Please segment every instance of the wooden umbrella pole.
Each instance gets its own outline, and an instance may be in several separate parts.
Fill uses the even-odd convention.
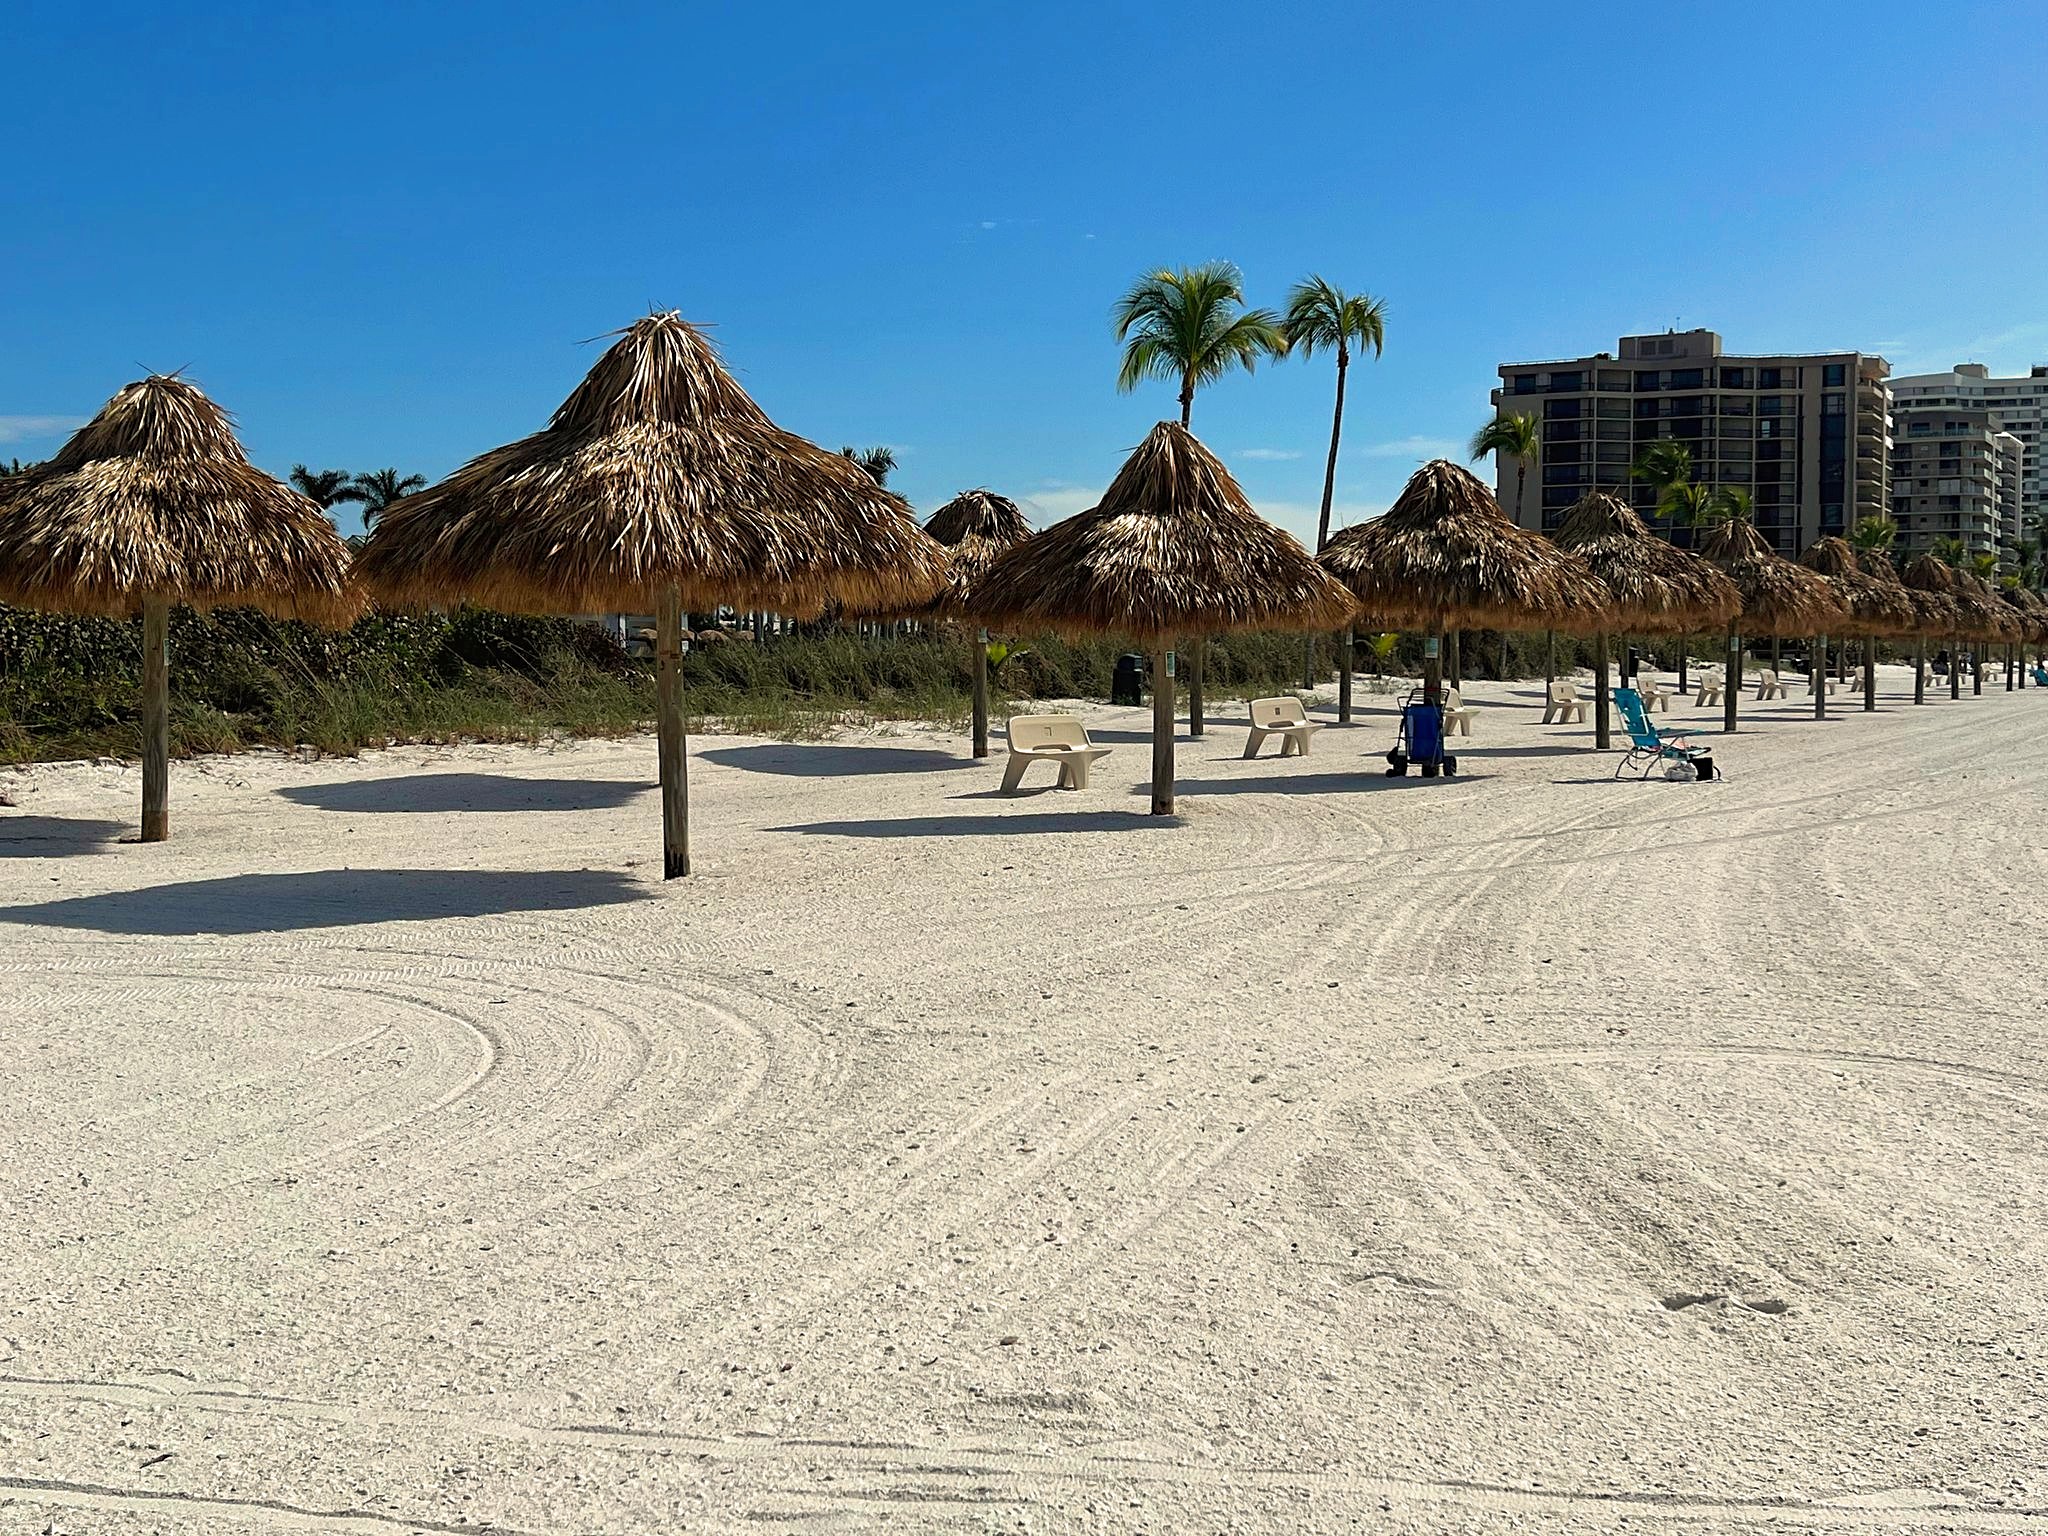
[[[681,640],[682,604],[677,587],[665,587],[658,600],[656,638],[657,672],[658,747],[664,851],[664,879],[673,879],[690,874],[687,801],[686,730],[684,711]]]
[[[1972,656],[1973,663],[1972,672],[1972,696],[1981,696],[1982,692],[1983,663],[1986,644],[1980,641],[1973,649]]]
[[[973,633],[972,685],[973,691],[972,714],[972,757],[981,759],[989,757],[989,708],[987,654],[988,632],[977,628]]]
[[[1423,666],[1423,700],[1424,704],[1441,705],[1444,673],[1443,649],[1446,643],[1444,630],[1438,630],[1425,644]]]
[[[1876,708],[1875,677],[1875,635],[1865,636],[1863,655],[1863,678],[1864,708],[1866,712],[1874,712]]]
[[[1810,680],[1813,692],[1813,714],[1816,719],[1825,719],[1826,690],[1828,681],[1827,666],[1827,639],[1825,635],[1815,637],[1813,644],[1813,654],[1810,658]]]
[[[1925,703],[1925,636],[1915,636],[1914,676],[1914,704],[1919,705]]]
[[[1739,702],[1744,684],[1743,648],[1740,634],[1732,623],[1727,632],[1723,682],[1723,733],[1734,733],[1738,730]]]
[[[1611,745],[1611,703],[1609,695],[1609,636],[1604,631],[1595,637],[1594,669],[1595,702],[1594,700],[1596,750],[1607,750]],[[1546,687],[1546,706],[1549,695]]]
[[[1439,666],[1439,685],[1446,681],[1451,685],[1462,687],[1462,677],[1460,631],[1454,628],[1445,634]]]
[[[152,592],[143,599],[143,659],[141,711],[143,802],[140,841],[156,842],[168,839],[169,700],[168,695],[168,598]]]
[[[1192,737],[1199,739],[1205,737],[1204,702],[1204,666],[1207,636],[1196,636],[1193,643],[1188,674],[1189,710]],[[1169,767],[1168,809],[1171,810],[1171,771]]]
[[[1959,700],[1961,694],[1960,681],[1961,639],[1959,634],[1952,638],[1949,667],[1950,695],[1952,700]]]
[[[1172,815],[1175,809],[1175,681],[1168,671],[1168,648],[1163,640],[1152,655],[1153,705],[1152,779],[1151,815]]]
[[[1352,696],[1352,671],[1355,660],[1355,633],[1353,627],[1347,626],[1342,633],[1338,673],[1338,723],[1349,723],[1352,718],[1353,703]]]
[[[1547,699],[1549,686],[1556,681],[1555,642],[1555,630],[1545,630],[1546,667],[1545,672],[1546,694]],[[1601,638],[1603,665],[1605,660],[1605,647],[1606,639],[1604,634]]]

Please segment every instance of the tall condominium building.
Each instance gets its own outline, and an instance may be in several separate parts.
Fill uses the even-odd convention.
[[[1656,439],[1675,439],[1691,450],[1694,483],[1749,492],[1759,528],[1783,554],[1794,555],[1824,534],[1846,533],[1860,517],[1885,514],[1889,509],[1890,400],[1885,359],[1860,352],[1760,356],[1724,354],[1721,335],[1698,329],[1620,338],[1617,351],[1564,361],[1503,364],[1495,408],[1539,416],[1542,444],[1524,508],[1515,507],[1515,464],[1499,466],[1499,500],[1524,526],[1553,531],[1569,506],[1591,488],[1609,488],[1625,496],[1663,533],[1689,543],[1691,530],[1656,522],[1654,489],[1629,477],[1637,453]]]
[[[2026,377],[1993,378],[1984,364],[1960,364],[1948,372],[1902,377],[1893,381],[1894,401],[1899,408],[1926,406],[1981,409],[1990,412],[1994,424],[2019,439],[2023,452],[2019,492],[2020,519],[2023,525],[2048,515],[2048,463],[2043,460],[2048,448],[2043,429],[2048,429],[2048,365],[2035,365]]]
[[[1898,526],[1898,552],[1906,556],[1924,552],[1942,538],[1960,538],[1970,553],[1996,552],[2005,539],[2017,537],[2020,524],[2023,444],[2017,436],[2000,428],[1995,413],[1981,407],[1923,403],[1895,403],[1891,465],[1892,510]]]

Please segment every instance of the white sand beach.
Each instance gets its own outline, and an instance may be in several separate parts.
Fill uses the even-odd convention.
[[[1387,701],[1298,760],[1242,761],[1242,706],[1180,751],[1181,817],[1145,817],[1146,712],[1088,709],[1109,756],[1086,791],[1004,796],[955,735],[906,730],[809,745],[698,735],[690,753],[696,876],[663,886],[652,740],[382,752],[351,761],[255,755],[174,764],[169,843],[125,845],[140,795],[133,766],[52,765],[0,777],[0,1212],[0,1532],[1335,1532],[1408,1533],[2048,1532],[2048,692],[1910,704],[1906,674],[1886,670],[1879,713],[1750,702],[1738,736],[1682,698],[1669,721],[1701,727],[1729,776],[1715,785],[1612,781],[1587,727],[1539,727],[1535,685],[1472,685],[1480,717],[1456,780],[1386,779]]]

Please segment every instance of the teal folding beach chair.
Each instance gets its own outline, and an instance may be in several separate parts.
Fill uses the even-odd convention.
[[[1617,764],[1614,777],[1618,778],[1627,769],[1641,767],[1641,777],[1646,779],[1654,768],[1663,763],[1681,763],[1692,769],[1697,778],[1719,777],[1708,749],[1694,746],[1688,740],[1689,732],[1662,730],[1651,724],[1642,696],[1633,688],[1621,687],[1613,690],[1613,700],[1622,717],[1630,738],[1629,750]]]

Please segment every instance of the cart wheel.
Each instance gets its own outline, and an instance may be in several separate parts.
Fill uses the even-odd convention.
[[[1446,776],[1455,776],[1458,770],[1458,758],[1454,755],[1446,755],[1443,761],[1444,772]]]

